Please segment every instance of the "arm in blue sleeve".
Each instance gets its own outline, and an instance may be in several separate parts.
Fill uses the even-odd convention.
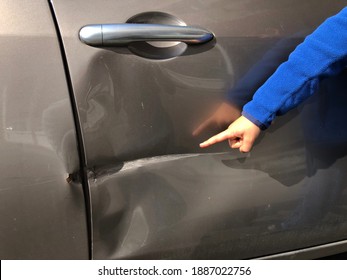
[[[252,100],[244,106],[242,114],[251,121],[263,129],[267,128],[276,116],[285,113],[296,106],[314,93],[318,89],[319,82],[322,78],[338,74],[347,64],[347,8],[345,8],[336,15],[328,19],[323,23],[296,48],[289,57],[288,61],[281,64],[274,74],[257,90]]]
[[[262,86],[266,81],[276,70],[280,64],[287,60],[290,53],[295,49],[297,45],[304,40],[297,34],[293,35],[295,36],[287,37],[281,39],[272,47],[266,52],[262,58],[253,65],[234,87],[229,90],[226,96],[226,101],[240,108],[241,108],[247,103],[251,100],[254,94],[260,86]]]

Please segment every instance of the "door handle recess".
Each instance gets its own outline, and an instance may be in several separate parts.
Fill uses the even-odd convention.
[[[133,42],[148,41],[172,41],[176,42],[179,41],[188,44],[202,44],[212,40],[215,37],[213,33],[205,29],[197,27],[157,24],[127,23],[123,24],[96,24],[83,26],[79,33],[79,37],[82,42],[88,45],[96,47],[112,47],[125,46]]]

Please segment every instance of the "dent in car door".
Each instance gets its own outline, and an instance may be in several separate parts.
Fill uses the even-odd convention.
[[[313,175],[308,162],[306,139],[301,119],[309,106],[321,106],[320,95],[299,114],[295,111],[279,119],[258,143],[253,153],[242,155],[229,149],[225,142],[204,152],[198,148],[198,143],[221,127],[192,136],[194,129],[220,98],[234,94],[232,90],[242,83],[243,77],[248,77],[248,84],[261,83],[272,71],[262,73],[260,65],[278,65],[302,39],[304,35],[318,25],[324,18],[337,12],[343,5],[342,1],[325,2],[308,1],[304,4],[300,1],[164,1],[52,1],[63,39],[74,88],[83,135],[91,195],[92,207],[94,258],[251,258],[344,239],[346,230],[346,212],[339,213],[339,224],[330,219],[332,208],[322,199],[328,191],[328,179],[345,169],[344,161],[324,166],[328,159],[323,157],[323,162]],[[93,48],[79,41],[79,30],[85,25],[123,23],[146,16],[144,21],[151,22],[164,14],[170,16],[162,18],[160,24],[174,18],[188,25],[199,26],[214,33],[217,40],[200,46],[189,46],[180,53],[165,52],[175,46],[158,47],[153,44],[144,49],[136,45],[120,48]],[[242,101],[233,103],[234,114],[239,114],[240,105],[251,98],[250,87],[236,96]],[[318,189],[313,187],[318,179],[323,182]],[[337,193],[342,195],[341,181]],[[332,202],[337,198],[331,193]],[[319,214],[316,209],[323,209]]]

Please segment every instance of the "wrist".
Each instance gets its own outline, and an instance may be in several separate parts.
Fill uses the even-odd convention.
[[[261,130],[264,130],[268,128],[268,126],[267,126],[258,120],[250,114],[248,112],[244,111],[241,112],[242,116],[255,125]]]

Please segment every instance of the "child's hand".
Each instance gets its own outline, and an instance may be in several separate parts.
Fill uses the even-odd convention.
[[[217,143],[228,139],[230,147],[238,149],[242,152],[249,152],[253,146],[254,142],[261,132],[260,128],[246,118],[241,116],[234,122],[224,131],[214,136],[200,144],[201,149]]]

